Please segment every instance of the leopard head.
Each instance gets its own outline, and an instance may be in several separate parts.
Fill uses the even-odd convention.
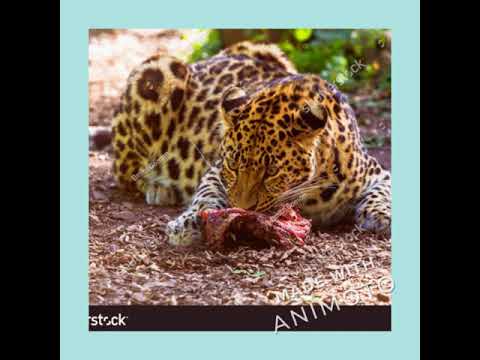
[[[295,78],[274,82],[264,89],[248,94],[240,88],[234,87],[225,92],[221,104],[225,133],[221,146],[222,169],[221,174],[231,204],[235,207],[259,211],[267,211],[274,206],[279,196],[293,187],[311,179],[315,175],[316,161],[315,150],[321,134],[324,130],[328,114],[320,103],[321,98],[312,93],[313,82]]]

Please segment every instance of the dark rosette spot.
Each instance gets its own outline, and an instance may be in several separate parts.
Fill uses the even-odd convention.
[[[157,91],[162,84],[164,79],[162,72],[156,69],[146,69],[142,74],[141,78],[137,82],[137,87],[139,95],[143,97],[144,99],[152,101],[157,101],[159,96]]]
[[[170,68],[173,74],[178,78],[184,81],[187,75],[187,69],[185,65],[177,61],[175,61],[170,64]]]
[[[179,88],[175,88],[173,92],[172,91],[171,102],[172,110],[175,111],[178,109],[183,99],[184,94],[184,90]]]

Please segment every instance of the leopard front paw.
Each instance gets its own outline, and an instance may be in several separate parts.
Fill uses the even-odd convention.
[[[183,214],[176,219],[171,221],[167,223],[166,232],[168,239],[168,243],[175,246],[188,246],[201,241],[202,237],[201,226],[200,221],[202,220],[195,214],[190,214]]]

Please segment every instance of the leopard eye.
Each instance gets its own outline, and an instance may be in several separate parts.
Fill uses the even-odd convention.
[[[237,166],[237,161],[232,157],[228,158],[227,159],[227,163],[228,167],[232,170],[235,170]]]
[[[278,171],[278,167],[274,164],[270,164],[267,169],[267,175],[270,176],[274,176]]]

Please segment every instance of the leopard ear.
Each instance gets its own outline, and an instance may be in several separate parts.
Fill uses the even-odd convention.
[[[249,98],[243,89],[236,87],[232,87],[225,92],[222,97],[221,103],[222,117],[227,127],[233,127],[235,124],[238,113],[239,114],[242,107],[244,105],[249,101]]]
[[[292,132],[295,137],[302,138],[312,138],[319,134],[324,128],[328,119],[328,113],[324,107],[318,104],[308,102],[303,105],[300,109],[299,113],[295,118],[292,125]]]

